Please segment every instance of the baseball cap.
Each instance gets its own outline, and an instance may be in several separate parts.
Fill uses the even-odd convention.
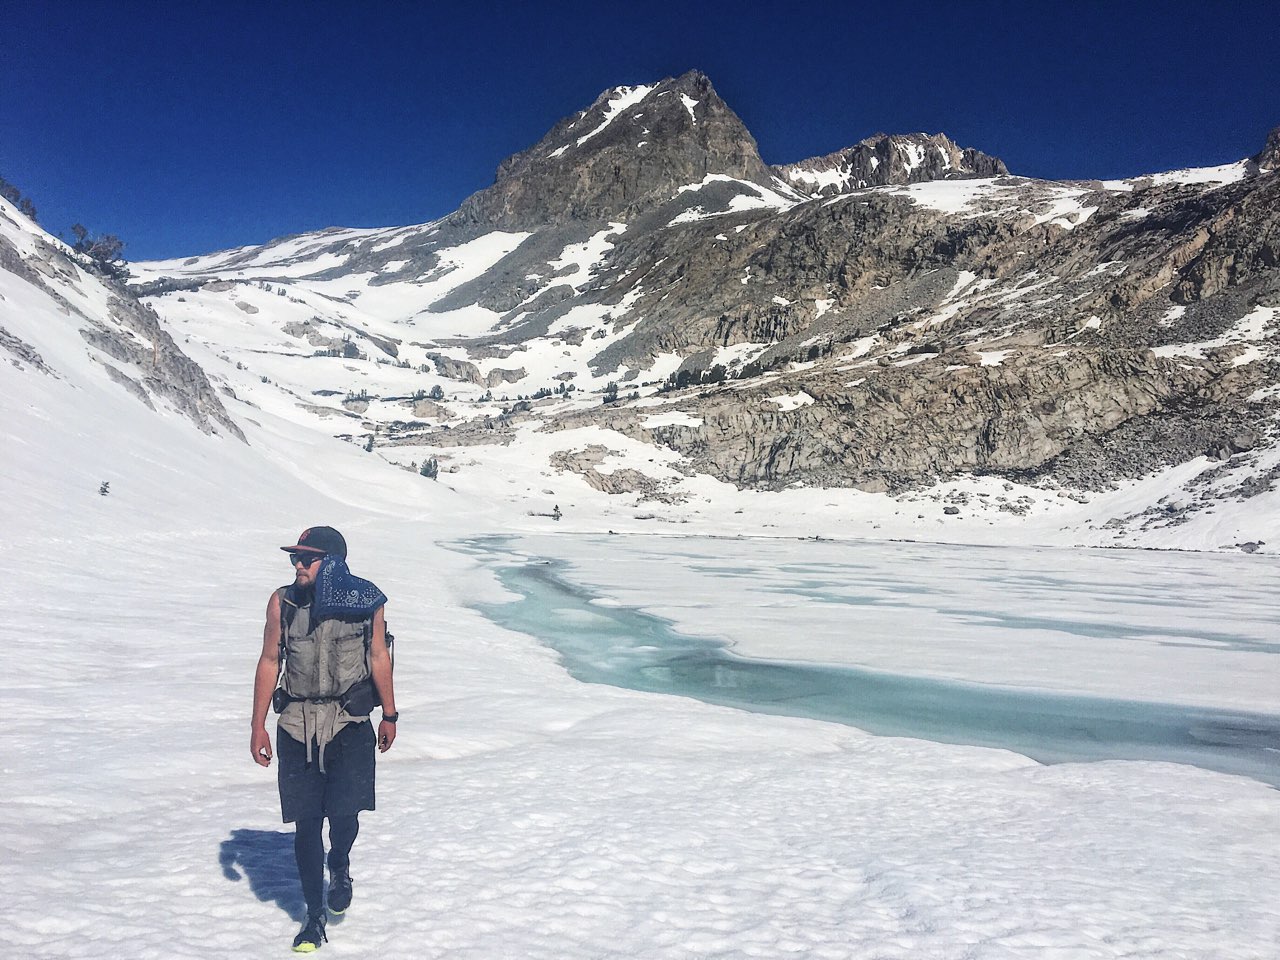
[[[347,552],[347,545],[343,536],[334,528],[327,526],[314,526],[306,529],[301,533],[296,544],[279,548],[284,551],[291,552],[309,551],[346,558]]]

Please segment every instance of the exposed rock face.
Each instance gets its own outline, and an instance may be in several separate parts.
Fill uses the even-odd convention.
[[[322,350],[343,350],[344,340],[340,337],[331,337],[321,334],[312,323],[293,321],[283,326],[282,331],[288,336],[305,339],[308,344],[314,348]]]
[[[422,400],[412,401],[412,416],[421,419],[432,419],[445,420],[451,417],[448,409],[431,400],[424,399]]]
[[[559,452],[553,455],[551,462],[553,467],[574,472],[582,476],[593,488],[606,493],[634,493],[655,494],[660,486],[646,475],[630,468],[616,469],[602,473],[598,468],[613,452],[601,445],[591,445],[581,450]]]
[[[492,388],[508,383],[517,383],[525,377],[526,373],[524,368],[509,369],[503,368],[496,368],[489,371],[485,376],[484,382],[487,387]]]
[[[211,432],[214,422],[243,442],[243,433],[227,413],[201,367],[180,350],[159,323],[156,313],[123,292],[109,302],[110,317],[124,329],[140,335],[144,343],[109,328],[92,318],[80,331],[86,340],[117,359],[132,364],[141,371],[140,383],[147,393],[163,398],[194,422],[202,431]]]
[[[678,352],[692,370],[706,370],[723,347],[760,343],[756,364],[761,368],[844,353],[842,345],[875,335],[887,346],[923,347],[938,341],[979,343],[1001,328],[1008,346],[1046,345],[1081,336],[1122,348],[1213,340],[1280,287],[1280,177],[1260,176],[1205,192],[1171,185],[1124,192],[1013,181],[991,189],[992,201],[1013,208],[998,215],[949,216],[894,192],[872,191],[795,207],[780,215],[742,214],[621,236],[585,298],[611,304],[634,292],[629,316],[640,318],[627,334],[592,358],[597,372],[646,368],[662,353]],[[953,290],[963,275],[990,286],[980,291]],[[534,309],[523,318],[527,329],[534,332],[543,317]]]
[[[451,220],[520,229],[567,220],[624,220],[667,200],[680,186],[701,181],[711,173],[768,185],[772,176],[760,157],[755,140],[702,73],[693,70],[676,79],[666,79],[651,87],[620,87],[604,92],[588,109],[561,121],[535,146],[506,160],[499,168],[494,185],[468,198]]]
[[[468,361],[463,361],[444,355],[436,353],[428,353],[427,356],[435,366],[437,372],[442,376],[475,384],[482,384],[486,381],[476,365]]]
[[[25,341],[0,326],[0,349],[9,355],[9,361],[22,370],[26,365],[46,375],[56,376],[53,371],[44,361],[37,350]]]
[[[565,429],[595,421],[636,438],[656,442],[685,454],[697,470],[742,486],[778,489],[798,482],[823,487],[852,486],[871,491],[898,491],[964,473],[995,474],[1026,479],[1050,474],[1054,461],[1070,451],[1152,415],[1227,402],[1254,387],[1261,372],[1241,379],[1237,368],[1211,361],[1162,360],[1145,351],[1075,349],[1026,352],[991,366],[957,363],[963,356],[942,355],[908,367],[880,367],[855,383],[820,370],[801,371],[765,386],[732,385],[698,392],[677,405],[701,425],[644,428],[643,419],[627,408],[583,412],[560,420]],[[1128,473],[1125,469],[1109,470],[1104,462],[1079,486],[1092,487]],[[1255,435],[1242,429],[1225,441],[1235,453]],[[1203,432],[1186,453],[1193,456],[1206,452]]]
[[[495,368],[486,373],[482,373],[477,365],[469,361],[460,360],[438,353],[428,353],[427,357],[431,360],[439,374],[445,377],[491,388],[498,387],[505,383],[516,383],[526,375],[524,369]]]
[[[853,146],[826,156],[773,167],[774,172],[786,183],[809,197],[832,196],[861,188],[944,179],[1001,176],[1009,173],[1003,161],[971,148],[961,148],[943,134],[931,135],[919,133],[907,135],[876,135]]]

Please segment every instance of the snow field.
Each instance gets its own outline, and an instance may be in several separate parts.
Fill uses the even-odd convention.
[[[305,280],[287,285],[288,298],[261,288],[258,281],[243,279],[230,290],[189,292],[148,300],[163,312],[186,349],[199,340],[211,348],[198,358],[206,369],[226,377],[240,396],[281,411],[302,402],[346,416],[339,403],[347,391],[368,390],[374,404],[370,418],[409,419],[407,409],[377,410],[377,396],[411,395],[438,382],[451,400],[477,401],[488,388],[418,373],[420,365],[434,369],[427,350],[469,361],[468,351],[460,347],[433,347],[432,336],[474,335],[491,329],[501,315],[475,306],[433,315],[422,307],[483,272],[525,240],[526,234],[494,233],[440,253],[446,274],[428,284],[368,286],[353,300],[345,292],[362,278],[327,281]],[[625,369],[596,377],[587,362],[601,350],[625,336],[632,325],[615,331],[612,318],[623,315],[640,295],[636,289],[615,306],[585,305],[573,308],[555,323],[552,333],[580,328],[606,332],[604,337],[586,338],[579,344],[543,338],[508,356],[472,360],[483,376],[495,369],[525,369],[520,381],[492,387],[494,396],[528,394],[556,384],[558,375],[573,371],[579,395],[565,398],[572,405],[592,405],[600,401],[589,395],[625,375]],[[567,246],[556,267],[575,267],[570,282],[584,284],[611,246],[610,240],[626,227],[616,223],[584,243]],[[303,338],[283,334],[282,327],[289,322],[309,322],[323,337],[352,337],[370,359],[312,358],[315,348]],[[314,397],[316,363],[328,363],[336,375],[324,387],[340,392],[336,397]],[[411,364],[406,369],[389,360],[372,340],[362,339],[364,333],[398,341],[399,360]],[[263,377],[287,390],[286,397],[272,396],[276,388],[259,389]],[[661,379],[667,371],[662,361],[647,375]],[[235,374],[225,368],[227,363],[243,365]],[[413,314],[410,324],[395,319]]]
[[[335,503],[353,546],[353,564],[391,592],[402,733],[380,764],[380,810],[366,815],[353,860],[357,903],[330,931],[333,956],[687,957],[692,952],[756,958],[796,953],[833,958],[1078,956],[1265,957],[1278,927],[1273,905],[1258,896],[1280,869],[1275,792],[1250,782],[1159,763],[1038,766],[1011,753],[868,736],[840,726],[756,715],[571,682],[544,649],[488,623],[460,604],[493,591],[488,575],[429,543],[443,525],[357,518]],[[52,620],[57,641],[7,681],[4,707],[22,720],[7,731],[6,779],[27,785],[0,805],[6,862],[26,865],[0,882],[14,911],[0,939],[17,956],[279,957],[294,932],[298,895],[288,881],[289,832],[277,822],[274,777],[247,757],[248,696],[266,593],[285,567],[274,545],[283,533],[263,524],[226,546],[209,542],[200,579],[165,578],[191,552],[177,536],[94,543],[84,572],[43,564],[18,581],[25,588],[96,597],[91,618],[75,607],[37,614],[25,634]],[[197,636],[182,639],[157,624],[185,617],[201,625]],[[69,717],[49,744],[49,715]],[[96,558],[125,558],[103,575]],[[27,671],[40,662],[62,681]]]

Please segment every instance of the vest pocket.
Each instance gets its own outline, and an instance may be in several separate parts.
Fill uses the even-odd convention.
[[[338,692],[344,691],[354,683],[369,675],[364,636],[364,627],[362,623],[351,624],[343,623],[344,631],[334,638],[333,647],[335,662],[334,678]]]
[[[319,654],[319,646],[314,636],[305,635],[298,637],[290,637],[286,652],[285,677],[285,687],[292,696],[305,698],[324,694],[317,689],[320,682],[321,664]]]

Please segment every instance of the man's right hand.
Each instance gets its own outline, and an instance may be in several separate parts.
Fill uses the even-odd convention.
[[[251,753],[256,763],[264,767],[269,766],[272,758],[272,750],[270,737],[264,726],[257,726],[251,736]]]

